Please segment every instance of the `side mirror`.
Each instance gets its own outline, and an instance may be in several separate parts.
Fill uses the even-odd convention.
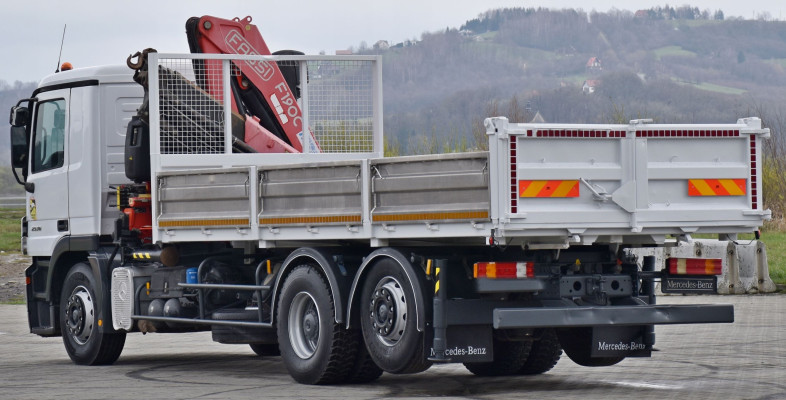
[[[28,155],[28,138],[25,126],[12,126],[10,131],[11,141],[11,163],[13,168],[26,168]]]
[[[27,125],[29,121],[30,117],[29,109],[26,107],[18,106],[18,105],[11,108],[9,123],[14,127],[23,127]]]

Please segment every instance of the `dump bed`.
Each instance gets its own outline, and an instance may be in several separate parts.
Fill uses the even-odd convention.
[[[444,245],[498,243],[525,244],[533,248],[563,248],[572,244],[613,243],[660,243],[666,236],[699,232],[722,233],[751,232],[770,214],[762,208],[760,189],[760,142],[770,134],[755,118],[724,125],[654,125],[635,121],[628,125],[513,124],[502,118],[486,119],[489,152],[382,158],[381,71],[376,57],[285,56],[269,57],[150,54],[151,64],[178,74],[150,72],[151,146],[153,174],[154,239],[165,242],[205,240],[255,241],[260,247],[293,246],[322,241],[325,245],[355,241],[377,246],[399,243]],[[171,96],[195,91],[198,73],[194,58],[224,59],[224,82],[229,82],[229,61],[296,62],[300,67],[303,120],[317,143],[302,154],[238,154],[232,152],[232,128],[224,116],[232,114],[223,101],[191,101]],[[192,115],[209,116],[209,131],[203,120]],[[188,85],[190,90],[172,90],[178,85]]]

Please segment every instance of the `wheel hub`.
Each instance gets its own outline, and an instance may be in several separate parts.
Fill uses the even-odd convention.
[[[404,332],[406,319],[406,302],[403,290],[398,282],[393,277],[387,277],[379,282],[374,291],[371,301],[371,317],[372,326],[378,339],[384,344],[388,346],[392,346],[400,340]]]
[[[289,339],[293,349],[297,356],[302,359],[307,359],[313,356],[317,348],[319,339],[320,327],[320,320],[319,311],[315,302],[311,295],[306,292],[301,292],[296,294],[292,301],[289,314]]]
[[[93,301],[87,289],[83,286],[76,287],[68,299],[65,309],[65,320],[67,329],[71,336],[78,344],[83,345],[87,342],[92,332],[95,317]]]

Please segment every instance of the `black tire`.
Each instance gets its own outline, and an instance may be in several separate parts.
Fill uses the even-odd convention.
[[[356,330],[357,339],[359,344],[358,350],[354,364],[347,380],[348,383],[367,383],[376,380],[383,374],[383,370],[376,365],[362,342],[362,335],[360,331]]]
[[[307,384],[327,384],[344,382],[348,377],[353,366],[359,345],[356,335],[334,321],[334,300],[327,282],[314,266],[306,265],[299,265],[287,276],[282,288],[277,313],[277,330],[279,346],[284,364],[290,374],[297,382]]]
[[[76,263],[67,274],[64,282],[60,299],[60,313],[59,313],[61,332],[65,348],[69,356],[74,363],[82,365],[105,365],[114,363],[121,354],[126,338],[126,332],[110,333],[103,333],[99,332],[98,312],[101,308],[100,297],[96,295],[96,289],[95,279],[91,270],[86,263]]]
[[[592,335],[592,328],[570,328],[566,329],[558,329],[557,333],[561,346],[569,358],[578,365],[590,367],[598,367],[614,365],[622,361],[626,357],[591,357]]]
[[[524,364],[517,373],[524,375],[535,375],[544,373],[552,369],[557,363],[561,357],[562,351],[558,338],[554,329],[549,328],[542,330],[540,339],[532,342],[530,351]]]
[[[393,260],[387,258],[371,266],[362,288],[360,300],[360,316],[363,338],[370,357],[378,367],[387,372],[399,374],[423,372],[432,365],[425,357],[424,346],[424,333],[417,330],[416,306],[413,285],[403,268]]]
[[[464,363],[465,368],[477,376],[506,376],[519,374],[526,361],[532,345],[532,341],[500,341],[495,339],[493,343],[493,361],[487,362]]]
[[[277,344],[266,344],[268,343],[262,344],[263,343],[257,344],[253,343],[249,345],[250,347],[255,354],[259,356],[280,356],[280,352],[279,348]]]

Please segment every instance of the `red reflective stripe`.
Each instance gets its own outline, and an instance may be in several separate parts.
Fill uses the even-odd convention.
[[[534,278],[534,263],[530,262],[479,262],[474,264],[473,270],[475,278],[487,278],[491,279],[500,278],[506,279],[527,278]]]
[[[673,275],[722,275],[722,259],[696,259],[674,258],[669,258],[667,262],[669,273]]]

